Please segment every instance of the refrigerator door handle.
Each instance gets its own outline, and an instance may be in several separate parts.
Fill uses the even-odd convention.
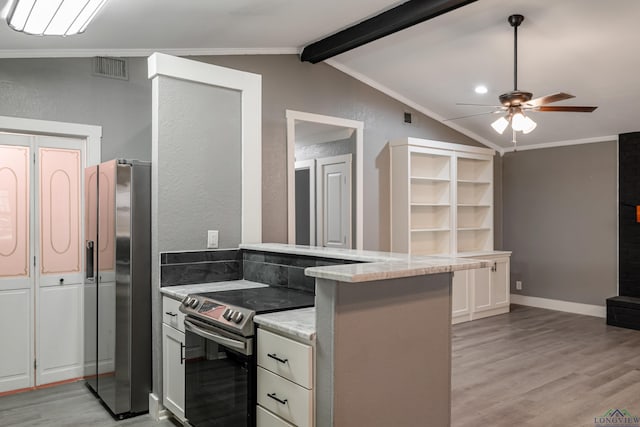
[[[86,266],[85,271],[86,269],[85,278],[88,279],[95,279],[94,260],[94,241],[88,240],[86,243],[85,256]]]

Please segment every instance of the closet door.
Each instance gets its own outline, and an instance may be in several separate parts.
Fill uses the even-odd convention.
[[[83,279],[81,230],[83,160],[80,140],[70,138],[50,137],[37,137],[37,201],[39,254],[37,268],[38,296],[36,302],[37,315],[36,346],[36,384],[39,385],[81,377],[83,373],[82,364],[83,357],[82,336],[83,308],[82,291]]]
[[[33,325],[32,320],[33,290],[33,281],[30,226],[31,222],[31,176],[31,136],[0,133],[0,349],[0,392],[29,387],[33,385]]]

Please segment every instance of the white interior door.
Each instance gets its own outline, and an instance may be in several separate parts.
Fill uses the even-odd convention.
[[[295,188],[296,194],[295,198],[296,202],[296,216],[295,220],[296,228],[296,244],[315,246],[316,242],[316,212],[315,208],[316,190],[316,181],[315,158],[309,160],[299,161],[295,162],[295,175],[296,183]],[[298,174],[303,174],[300,179]]]
[[[316,200],[317,210],[317,240],[322,247],[352,248],[352,219],[351,210],[352,200],[351,158],[351,154],[317,159],[317,196]]]
[[[36,322],[36,385],[44,384],[81,377],[83,356],[83,301],[82,296],[83,274],[82,255],[83,243],[82,222],[83,192],[83,141],[79,139],[48,136],[37,136],[36,141],[36,223],[38,253],[36,264],[37,271]]]
[[[32,244],[33,236],[31,232],[32,224],[32,170],[31,165],[33,137],[26,135],[0,133],[0,347],[0,392],[31,387],[33,383],[33,284]]]

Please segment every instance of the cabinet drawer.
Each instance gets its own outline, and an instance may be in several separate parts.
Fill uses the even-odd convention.
[[[300,427],[310,427],[313,423],[313,396],[311,391],[279,376],[263,368],[257,367],[257,403],[271,412],[288,421]]]
[[[279,417],[266,410],[260,406],[257,406],[256,413],[256,427],[294,427],[293,425],[285,421]]]
[[[181,302],[173,299],[169,297],[163,296],[163,323],[164,323],[184,333],[184,315],[179,309]]]
[[[268,370],[292,381],[311,390],[313,384],[312,347],[264,330],[258,329],[257,354],[257,364]]]

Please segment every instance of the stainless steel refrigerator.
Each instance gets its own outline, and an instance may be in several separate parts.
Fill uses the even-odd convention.
[[[85,169],[85,279],[84,283],[85,377],[87,384],[97,395],[116,418],[124,418],[148,411],[148,397],[151,390],[151,218],[151,167],[149,162],[123,160],[118,159]]]

